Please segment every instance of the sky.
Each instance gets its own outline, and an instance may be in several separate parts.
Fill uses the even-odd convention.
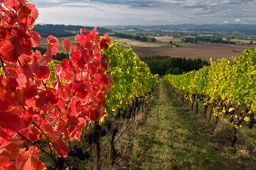
[[[256,0],[118,0],[120,1],[114,0],[27,0],[31,3],[34,3],[39,11],[39,16],[36,23],[43,24],[58,24],[73,25],[96,26],[125,25],[158,25],[181,24],[187,23],[190,24],[256,24]]]

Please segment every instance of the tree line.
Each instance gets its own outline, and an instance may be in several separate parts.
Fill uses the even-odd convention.
[[[149,67],[153,75],[154,74],[158,74],[161,76],[167,74],[176,74],[174,75],[185,73],[193,70],[197,70],[201,68],[205,65],[208,66],[209,64],[208,62],[199,58],[197,59],[186,59],[184,56],[183,58],[179,57],[159,56],[154,56],[152,57],[142,57],[141,60],[145,62]]]
[[[59,24],[61,25],[55,24],[48,24],[40,25],[42,24],[37,24],[33,29],[33,31],[38,32],[42,37],[46,37],[50,35],[52,35],[58,37],[64,37],[76,35],[80,30],[81,28],[85,28],[89,31],[91,31],[94,27],[85,26],[71,25],[67,25]],[[104,28],[97,28],[97,32],[101,35],[102,35],[107,32],[109,32],[109,30]]]

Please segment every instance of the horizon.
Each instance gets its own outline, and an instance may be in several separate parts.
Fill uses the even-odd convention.
[[[138,25],[142,26],[153,25],[178,25],[187,24],[202,25],[215,24],[220,25],[227,24],[231,24],[256,25],[256,12],[255,14],[256,1],[252,0],[214,0],[216,1],[208,0],[157,0],[122,0],[118,1],[110,0],[70,0],[72,1],[64,0],[51,0],[47,2],[38,0],[30,0],[29,2],[34,3],[39,12],[39,16],[35,24],[53,24],[76,25],[99,26],[127,26]]]
[[[178,26],[187,25],[204,26],[212,26],[210,25],[217,26],[229,26],[233,25],[246,26],[256,26],[256,24],[230,24],[232,23],[224,24],[197,24],[189,23],[173,24],[167,24],[155,25],[157,24],[153,25],[104,25],[100,26],[88,25],[70,24],[62,24],[46,23],[37,23],[34,25],[57,25],[72,26],[76,26],[93,27],[100,27],[102,28],[107,27],[105,28],[110,27],[146,27],[163,26]]]

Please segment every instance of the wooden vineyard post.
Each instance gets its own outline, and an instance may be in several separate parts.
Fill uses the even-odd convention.
[[[207,110],[208,108],[208,104],[204,106],[204,117],[206,117]]]
[[[98,123],[97,121],[95,125],[94,133],[95,137],[94,135],[95,149],[95,164],[96,170],[101,170],[100,155],[100,144],[101,132],[101,128]]]
[[[196,97],[196,113],[199,113],[199,107],[198,109],[199,105],[199,100],[197,95]]]
[[[212,102],[210,109],[209,117],[208,121],[210,122],[211,121],[211,117],[213,110],[213,104]]]
[[[95,149],[96,147],[96,168],[97,170],[101,170],[100,161],[100,137],[99,135],[97,143],[94,145],[96,145]]]
[[[192,95],[192,98],[191,109],[193,112],[194,107],[195,95]]]
[[[118,132],[118,128],[116,126],[114,129],[113,127],[112,134],[111,142],[110,151],[110,158],[112,162],[113,163],[116,156],[115,145],[115,137]]]
[[[236,135],[237,130],[234,126],[233,131],[233,132],[231,140],[231,147],[235,147],[234,146],[237,140],[237,136]]]

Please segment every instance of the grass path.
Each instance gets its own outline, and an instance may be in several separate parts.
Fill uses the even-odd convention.
[[[210,141],[209,128],[200,126],[189,110],[184,109],[181,105],[171,94],[163,80],[161,80],[157,92],[157,97],[154,102],[145,123],[137,131],[136,139],[134,144],[133,151],[131,158],[130,169],[183,169],[219,169],[248,169],[243,165],[231,159],[228,155],[226,155],[216,147],[216,143]]]

